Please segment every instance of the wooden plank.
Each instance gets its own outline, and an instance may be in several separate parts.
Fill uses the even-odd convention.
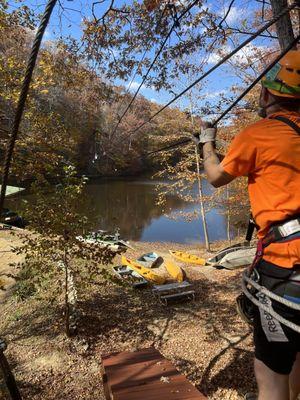
[[[107,400],[186,400],[202,400],[206,399],[183,375],[179,373],[172,363],[163,357],[157,349],[150,348],[134,352],[123,352],[102,356],[102,371],[104,388]]]
[[[154,287],[152,290],[153,293],[168,291],[173,290],[178,290],[186,288],[191,286],[190,282],[184,281],[180,283],[175,283],[160,285],[162,286],[154,285]]]
[[[193,300],[195,299],[195,291],[186,291],[188,292],[183,292],[167,295],[161,296],[160,299],[164,304],[167,304],[169,300],[174,301],[178,300],[182,300],[186,299]]]

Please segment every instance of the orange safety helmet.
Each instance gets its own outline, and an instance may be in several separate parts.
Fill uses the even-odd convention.
[[[276,96],[286,97],[300,99],[300,50],[291,50],[269,71],[268,71],[262,80],[262,85],[267,88],[269,92]]]

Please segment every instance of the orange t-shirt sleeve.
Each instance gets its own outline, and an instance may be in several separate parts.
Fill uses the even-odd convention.
[[[227,153],[221,163],[224,171],[233,176],[237,177],[241,176],[245,176],[254,171],[256,164],[256,155],[257,151],[253,143],[253,141],[246,129],[237,135],[236,135],[229,147]]]

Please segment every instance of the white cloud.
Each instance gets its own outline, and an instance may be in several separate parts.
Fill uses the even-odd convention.
[[[210,92],[207,92],[203,94],[203,99],[206,100],[212,100],[217,98],[221,96],[223,96],[228,93],[228,90],[224,90],[226,89],[222,90]]]
[[[225,45],[221,47],[218,52],[213,52],[209,54],[207,61],[207,63],[211,64],[215,64],[219,62],[224,56],[232,51],[231,47],[229,45]]]
[[[238,7],[232,6],[229,12],[229,13],[226,18],[226,23],[227,21],[228,25],[231,25],[238,21],[239,19],[243,14],[242,10],[237,8]],[[224,18],[228,10],[228,7],[225,7],[220,11],[219,16],[222,18]]]
[[[245,46],[238,52],[229,59],[235,63],[240,63],[245,64],[249,63],[249,59],[253,58],[257,58],[263,55],[267,50],[267,46],[256,46],[250,43]],[[215,64],[219,62],[222,58],[234,50],[230,45],[224,45],[218,52],[214,52],[209,55],[207,61],[210,64]]]
[[[137,81],[133,81],[133,82],[130,83],[130,82],[125,83],[125,86],[127,90],[128,90],[130,86],[130,91],[134,91],[138,89],[141,83]],[[155,92],[156,92],[154,86],[149,86],[149,87],[144,84],[143,83],[139,91],[147,90],[151,90]]]
[[[126,85],[126,88],[129,88],[129,86],[131,90],[135,90],[138,89],[139,85],[140,87],[140,82],[134,81],[130,83],[129,81]],[[145,87],[143,84],[141,87],[141,90],[145,88]]]

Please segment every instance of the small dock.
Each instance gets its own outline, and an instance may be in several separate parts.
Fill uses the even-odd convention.
[[[154,348],[149,348],[134,352],[125,352],[109,354],[102,357],[102,374],[106,400],[157,400],[161,399],[166,400],[203,400],[207,398],[202,394],[175,368],[171,362],[163,357],[159,351]]]

